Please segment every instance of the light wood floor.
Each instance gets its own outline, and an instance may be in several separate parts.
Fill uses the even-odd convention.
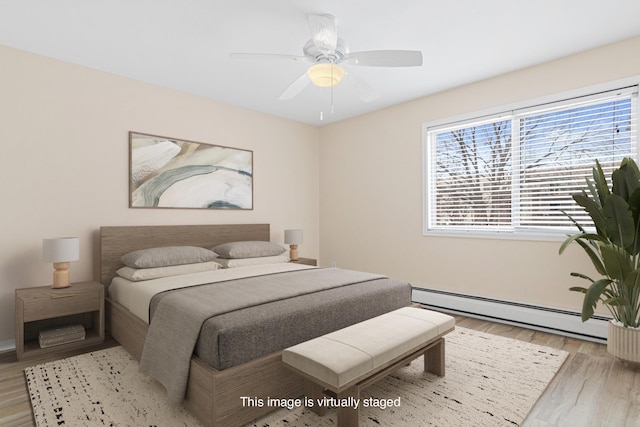
[[[606,346],[537,331],[470,318],[455,316],[458,326],[565,350],[570,356],[526,419],[524,426],[568,426],[572,427],[593,426],[615,427],[620,426],[640,426],[640,368],[628,368],[607,353]],[[0,353],[0,426],[34,426],[23,369],[28,366],[80,353],[76,351],[54,357],[35,359],[28,362],[18,362],[14,352]],[[111,339],[101,345],[84,351],[89,351],[112,346],[118,344]]]

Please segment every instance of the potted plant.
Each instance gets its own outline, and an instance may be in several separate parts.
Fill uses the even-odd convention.
[[[587,189],[573,195],[573,200],[585,210],[592,219],[595,232],[588,231],[575,221],[569,214],[565,213],[579,230],[576,234],[569,236],[562,244],[559,251],[561,255],[568,245],[575,242],[581,246],[591,261],[600,277],[595,279],[579,272],[570,275],[587,280],[591,284],[587,287],[571,287],[570,290],[584,293],[584,300],[581,314],[583,322],[591,318],[598,303],[604,304],[613,316],[613,320],[609,323],[607,348],[610,353],[625,361],[640,363],[640,171],[633,159],[625,158],[618,169],[614,170],[611,177],[612,185],[610,189],[598,160],[593,170],[593,178],[586,178]]]

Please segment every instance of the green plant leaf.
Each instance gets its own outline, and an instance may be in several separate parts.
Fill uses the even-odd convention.
[[[629,205],[620,195],[613,194],[607,197],[603,206],[603,211],[605,218],[607,235],[611,241],[613,243],[624,248],[631,248],[635,239],[635,226]]]
[[[636,179],[640,181],[640,168],[638,168],[638,165],[635,160],[634,160],[630,157],[625,157],[620,164],[620,166],[626,166],[633,171],[633,172],[636,176]]]
[[[617,307],[628,306],[630,305],[628,301],[625,299],[621,297],[612,297],[602,301],[603,303],[604,304]]]
[[[591,218],[594,224],[599,235],[605,236],[606,230],[607,230],[606,226],[605,217],[603,210],[598,203],[597,203],[592,199],[583,191],[580,195],[580,193],[573,194],[572,197],[576,203],[584,208]]]
[[[572,291],[583,293],[585,293],[587,292],[587,288],[581,287],[570,287],[569,290]]]
[[[600,243],[600,252],[602,256],[602,261],[606,270],[606,274],[610,279],[617,280],[624,280],[627,274],[631,272],[633,269],[630,258],[626,252],[621,248],[613,244],[606,244]]]
[[[634,222],[635,232],[635,236],[634,245],[632,253],[633,255],[637,255],[640,251],[640,188],[634,191],[629,198],[628,203],[630,207],[632,213],[632,217]]]
[[[574,241],[581,239],[589,241],[597,241],[605,243],[608,243],[608,240],[596,234],[590,233],[578,233],[567,237],[563,242],[559,250],[559,254],[562,254],[568,245]]]
[[[623,198],[626,201],[629,197],[628,189],[626,179],[626,170],[622,168],[617,169],[612,172],[612,193]]]
[[[639,287],[640,287],[640,270],[636,269],[628,273],[624,281],[624,285],[630,288]]]
[[[600,208],[602,205],[595,186],[592,182],[587,176],[585,179],[588,188],[592,199],[597,203]]]
[[[573,272],[569,274],[574,277],[578,277],[589,281],[593,283],[594,281],[593,279],[588,276],[581,273]]]
[[[568,218],[581,233],[587,233],[585,229],[573,218],[570,214],[563,210],[560,210],[564,215],[568,217]]]
[[[600,256],[596,252],[593,247],[588,244],[582,239],[578,239],[577,242],[583,249],[589,257],[594,267],[599,274],[603,275],[607,275],[607,271]]]
[[[610,195],[610,191],[604,174],[602,170],[601,166],[598,160],[596,160],[596,167],[593,168],[593,177],[595,186],[600,200],[600,204],[604,207],[604,202],[606,198]]]
[[[585,322],[593,316],[596,306],[603,292],[612,281],[608,279],[600,279],[592,284],[586,291],[583,302],[583,307],[581,315],[582,321]]]
[[[634,173],[635,177],[636,180],[640,181],[640,170],[637,165],[635,161],[631,158],[629,157],[625,157],[621,162],[621,167],[625,167],[629,169]]]
[[[638,216],[640,212],[640,188],[634,191],[629,197],[628,201],[627,202],[632,212],[634,220],[637,224],[638,218]]]
[[[575,241],[580,245],[591,260],[597,272],[603,275],[607,275],[607,272],[603,263],[600,257],[594,248],[586,242],[601,242],[607,245],[609,242],[600,236],[592,233],[584,233],[582,234],[577,234],[567,237],[558,251],[561,255],[569,244]]]
[[[640,182],[637,175],[637,167],[632,159],[627,158],[622,160],[621,170],[624,170],[625,176],[625,183],[627,187],[627,193],[628,195],[627,200],[634,192],[640,188]],[[634,166],[636,167],[634,171]]]

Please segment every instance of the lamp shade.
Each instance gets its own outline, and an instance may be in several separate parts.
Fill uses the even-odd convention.
[[[284,241],[285,239],[285,244],[295,245],[302,244],[303,242],[303,230],[297,229],[293,229],[291,230],[285,230],[285,234]]]
[[[309,68],[307,72],[308,75],[313,84],[320,87],[332,87],[338,85],[346,74],[343,68],[337,65],[329,63],[320,63]]]
[[[65,237],[61,238],[53,238],[43,239],[43,262],[59,263],[79,260],[79,238],[75,237]]]

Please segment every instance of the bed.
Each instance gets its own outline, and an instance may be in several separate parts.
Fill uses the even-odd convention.
[[[233,338],[228,341],[237,344],[228,347],[234,355],[233,361],[216,359],[203,353],[207,340],[204,336],[208,323],[204,324],[195,352],[188,362],[188,377],[183,405],[206,426],[241,426],[277,408],[243,407],[241,396],[291,398],[303,395],[303,380],[284,367],[281,360],[281,351],[288,346],[410,304],[411,288],[409,284],[387,279],[393,286],[386,287],[386,282],[381,279],[370,281],[377,286],[376,290],[359,291],[355,288],[347,294],[346,288],[331,289],[250,307],[215,317],[210,328],[224,328]],[[141,249],[177,245],[187,245],[210,248],[221,243],[243,241],[270,241],[270,229],[268,224],[219,225],[145,226],[102,227],[100,231],[100,281],[108,288],[122,264],[121,255]],[[121,303],[107,298],[107,327],[111,335],[138,360],[142,357],[149,324]],[[262,334],[273,339],[266,339],[260,344],[254,344],[255,336],[245,335],[259,327]],[[295,327],[302,321],[311,322],[315,327]],[[278,313],[279,318],[269,320],[268,313]],[[292,307],[291,313],[281,311],[282,306]],[[306,274],[295,269],[287,275]],[[257,354],[250,354],[253,348]],[[361,283],[356,286],[367,286]]]

